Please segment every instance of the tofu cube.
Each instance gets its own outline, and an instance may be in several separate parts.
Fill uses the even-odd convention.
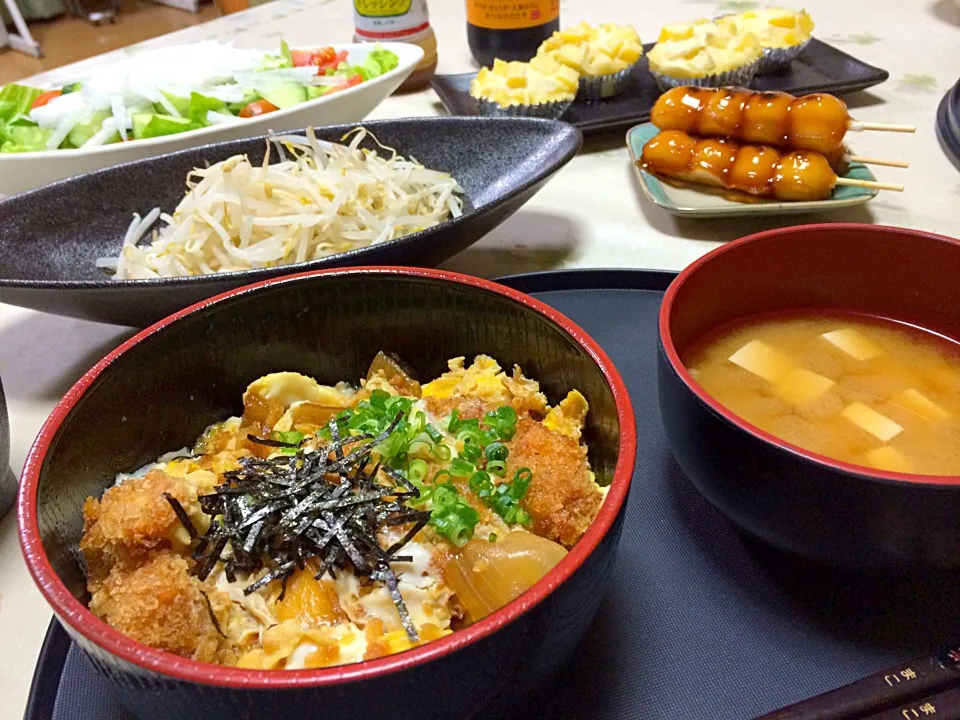
[[[929,399],[917,390],[911,388],[902,392],[891,398],[890,402],[927,420],[934,422],[943,422],[951,417],[950,413]]]
[[[729,361],[758,376],[772,383],[778,383],[793,369],[794,365],[791,359],[758,339],[746,344],[729,357]]]
[[[844,409],[840,415],[883,442],[888,442],[903,431],[903,427],[875,410],[861,403],[853,403]]]
[[[856,330],[852,328],[846,328],[826,333],[820,336],[840,350],[861,361],[865,361],[878,357],[883,354],[882,350]]]
[[[835,384],[833,380],[817,373],[800,368],[793,368],[774,387],[775,394],[786,402],[799,406],[809,404],[818,398]]]
[[[902,472],[907,473],[912,472],[911,466],[905,457],[895,449],[889,446],[882,446],[866,453],[866,459],[868,464],[877,469],[895,472]]]

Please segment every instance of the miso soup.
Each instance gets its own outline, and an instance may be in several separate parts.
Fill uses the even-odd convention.
[[[796,446],[845,462],[890,471],[934,475],[960,475],[960,346],[944,337],[893,321],[850,314],[796,314],[763,315],[717,329],[683,354],[683,363],[701,386],[722,405],[754,425]]]

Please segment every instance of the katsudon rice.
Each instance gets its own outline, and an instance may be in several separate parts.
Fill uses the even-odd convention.
[[[489,615],[533,586],[580,540],[606,497],[590,468],[582,435],[588,411],[587,400],[575,389],[552,408],[537,382],[515,367],[506,373],[494,359],[480,354],[468,366],[462,357],[448,361],[449,371],[422,386],[398,358],[380,352],[360,384],[325,385],[298,373],[278,372],[256,379],[243,393],[243,413],[207,428],[193,447],[169,454],[131,474],[121,474],[100,499],[86,499],[82,541],[91,610],[110,626],[141,643],[194,660],[253,669],[319,668],[378,658],[446,636]]]

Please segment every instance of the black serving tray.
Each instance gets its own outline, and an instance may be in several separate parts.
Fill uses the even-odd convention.
[[[681,474],[668,449],[659,418],[656,376],[657,316],[662,294],[674,277],[671,273],[624,270],[549,272],[503,279],[503,283],[539,297],[583,326],[611,356],[629,388],[636,412],[638,439],[637,464],[615,568],[596,622],[571,663],[519,708],[513,717],[613,720],[744,720],[792,704],[925,653],[960,636],[960,582],[957,577],[857,576],[799,562],[759,546],[744,538],[701,498]],[[25,720],[132,720],[55,620],[40,654]]]
[[[793,62],[786,72],[756,77],[750,88],[758,90],[780,90],[796,95],[818,92],[842,94],[864,89],[884,82],[889,76],[888,72],[865,63],[822,41],[813,38],[806,48]],[[587,136],[611,132],[620,132],[650,119],[650,110],[661,93],[648,70],[647,61],[644,56],[634,74],[631,85],[621,96],[600,102],[575,102],[564,114],[561,119],[576,126]],[[451,115],[479,116],[479,106],[469,93],[469,86],[476,73],[433,76],[431,83],[442,103]],[[646,53],[655,43],[650,43],[645,46]]]
[[[944,96],[938,107],[936,125],[937,134],[942,148],[947,156],[957,169],[960,170],[960,81]]]

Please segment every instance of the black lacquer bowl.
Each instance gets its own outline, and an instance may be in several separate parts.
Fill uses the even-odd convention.
[[[362,123],[381,143],[432,168],[454,175],[466,192],[463,216],[396,240],[295,265],[195,277],[115,281],[95,265],[98,258],[117,255],[134,212],[144,214],[156,206],[170,213],[184,196],[187,172],[245,152],[255,164],[263,160],[264,137],[218,143],[134,162],[73,178],[0,202],[0,301],[58,314],[141,328],[193,303],[237,287],[270,278],[313,269],[363,265],[434,266],[470,246],[513,214],[577,153],[583,140],[580,131],[562,122],[525,118],[415,118]],[[336,142],[357,125],[316,128],[317,138]],[[378,148],[368,137],[360,147]]]
[[[897,320],[960,339],[960,274],[947,270],[960,267],[960,242],[934,234],[900,228],[853,224],[826,224],[783,228],[749,236],[709,253],[682,272],[666,292],[659,319],[659,404],[665,431],[677,461],[697,490],[739,528],[769,544],[814,560],[866,569],[960,567],[960,477],[935,477],[886,472],[836,461],[789,444],[742,420],[705,393],[679,360],[686,348],[713,329],[732,321],[761,313],[797,310],[849,311]]]
[[[336,270],[288,277],[237,290],[187,309],[143,331],[102,360],[69,391],[41,430],[25,465],[18,502],[21,543],[30,572],[65,628],[116,690],[121,701],[140,718],[201,720],[273,717],[339,720],[417,718],[508,717],[513,701],[569,658],[597,611],[619,539],[635,456],[635,420],[625,386],[603,351],[576,325],[538,300],[490,282],[441,271],[381,268]],[[444,371],[446,358],[487,353],[508,367],[518,362],[555,403],[570,388],[579,388],[591,405],[585,435],[594,472],[611,487],[595,522],[562,562],[527,593],[471,627],[410,651],[367,662],[322,670],[254,671],[203,664],[162,652],[125,638],[92,615],[85,606],[84,579],[73,552],[82,530],[81,505],[86,497],[101,494],[118,472],[139,467],[170,449],[190,445],[207,425],[242,411],[240,396],[250,380],[281,369],[304,373],[326,383],[362,377],[372,357],[383,347],[399,354],[425,379]]]
[[[9,466],[10,440],[10,431],[5,398],[2,384],[0,384],[0,519],[12,508],[16,493],[16,479]]]

